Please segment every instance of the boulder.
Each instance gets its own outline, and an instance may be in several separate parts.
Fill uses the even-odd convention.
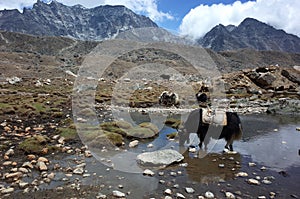
[[[173,163],[177,163],[183,160],[184,158],[180,153],[174,150],[170,149],[164,149],[166,150],[161,150],[150,152],[146,152],[138,155],[137,158],[138,163],[144,166],[160,166],[164,167],[169,165]]]

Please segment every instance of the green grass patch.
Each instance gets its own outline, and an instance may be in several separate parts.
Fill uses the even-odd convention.
[[[66,141],[74,140],[74,139],[78,138],[78,135],[76,129],[67,127],[66,128],[62,127],[60,129],[59,127],[56,131],[56,133],[60,135],[62,137],[64,137]]]

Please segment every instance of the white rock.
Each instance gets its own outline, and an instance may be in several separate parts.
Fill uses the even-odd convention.
[[[264,184],[266,184],[269,185],[273,183],[269,180],[266,180],[266,179],[261,182]]]
[[[137,158],[138,163],[142,164],[142,165],[161,166],[165,166],[169,165],[173,163],[182,161],[185,158],[180,153],[175,150],[170,149],[166,149],[164,150],[160,150],[152,152],[146,152],[138,155]]]
[[[171,189],[167,189],[163,192],[166,194],[169,195],[173,194],[172,193]]]
[[[129,147],[132,148],[137,147],[139,143],[139,141],[137,140],[133,140],[135,141],[131,141],[129,144]]]
[[[144,170],[143,174],[146,175],[150,176],[154,176],[156,174],[154,172],[148,169],[147,169],[145,170]]]
[[[225,195],[227,199],[235,199],[235,195],[234,194],[230,192],[226,192]]]
[[[73,170],[73,173],[76,174],[80,175],[84,173],[84,169],[82,168],[77,168]]]
[[[119,198],[127,196],[124,194],[126,193],[123,193],[117,190],[114,190],[113,192],[113,196],[118,197]]]
[[[37,162],[37,165],[36,163],[37,168],[41,171],[47,171],[48,169],[45,163],[43,162]]]
[[[251,167],[257,166],[256,165],[256,163],[250,162],[247,164]]]
[[[248,179],[247,182],[252,185],[260,185],[260,182],[258,180],[254,179]]]
[[[183,194],[179,193],[176,193],[176,198],[185,199],[186,198]]]
[[[20,172],[25,173],[29,173],[29,170],[25,168],[22,167],[18,169]]]
[[[13,77],[9,78],[6,78],[6,80],[8,83],[13,85],[22,81],[22,79],[17,77]]]
[[[21,172],[17,172],[13,173],[9,173],[6,175],[5,176],[6,179],[11,178],[16,178],[17,179],[22,177],[23,175],[23,173]]]
[[[23,181],[19,182],[19,186],[22,190],[23,189],[30,184],[26,182],[21,182]]]
[[[260,171],[265,171],[267,168],[263,166],[264,167],[259,168],[262,170]]]
[[[218,167],[220,168],[224,168],[226,166],[223,164],[219,164]]]
[[[10,156],[14,155],[14,150],[12,149],[8,149],[10,150],[6,151],[5,155]]]
[[[96,199],[106,199],[107,197],[107,196],[101,193],[98,193],[98,196],[97,194]]]
[[[49,162],[49,160],[48,159],[43,157],[39,157],[37,161],[40,162]]]
[[[240,172],[236,174],[236,177],[248,177],[248,173],[244,172]]]
[[[208,199],[213,199],[214,198],[214,194],[212,192],[208,191],[205,193],[205,197]]]
[[[147,148],[153,148],[155,146],[151,143],[147,145]]]
[[[164,199],[172,199],[172,197],[170,196],[165,196]]]
[[[185,190],[188,194],[191,194],[195,192],[196,191],[192,188],[186,187]]]
[[[11,187],[11,188],[2,189],[1,192],[3,194],[8,194],[14,192],[14,188]]]
[[[265,196],[259,196],[256,198],[261,199],[267,199],[267,197]]]

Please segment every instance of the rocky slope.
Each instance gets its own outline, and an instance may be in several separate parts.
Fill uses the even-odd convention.
[[[15,32],[25,33],[35,35],[61,36],[65,36],[82,40],[100,40],[113,37],[120,32],[134,28],[151,27],[157,27],[157,25],[147,17],[135,14],[135,13],[123,6],[101,6],[89,9],[87,9],[79,5],[71,6],[66,6],[54,0],[49,4],[43,3],[42,1],[38,0],[31,9],[24,8],[23,13],[21,13],[17,10],[6,10],[0,11],[0,29]]]
[[[299,53],[300,51],[300,38],[294,35],[286,33],[285,31],[276,29],[269,25],[252,18],[246,18],[240,25],[236,27],[231,25],[229,26],[225,26],[221,24],[216,26],[210,31],[202,38],[197,41],[205,48],[209,48],[215,51],[219,51],[234,50],[244,48],[249,48],[258,50],[279,51]]]

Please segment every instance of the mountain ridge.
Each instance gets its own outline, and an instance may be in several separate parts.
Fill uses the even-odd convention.
[[[124,6],[113,6],[107,5],[90,8],[85,8],[79,5],[71,6],[67,6],[53,0],[49,5],[40,1],[36,2],[31,9],[24,8],[22,14],[17,10],[6,10],[0,11],[0,29],[12,32],[16,32],[44,36],[46,35],[51,36],[65,36],[82,40],[101,40],[109,38],[112,38],[120,32],[135,28],[152,27],[159,27],[154,22],[147,17],[136,14]]]
[[[294,35],[286,33],[284,30],[275,29],[275,28],[267,24],[252,18],[245,18],[238,26],[228,25],[230,26],[225,26],[221,24],[218,25],[213,28],[201,38],[196,42],[206,48],[209,48],[215,51],[224,51],[242,49],[249,48],[259,50],[276,51],[280,51],[298,53],[300,52],[300,38]]]

